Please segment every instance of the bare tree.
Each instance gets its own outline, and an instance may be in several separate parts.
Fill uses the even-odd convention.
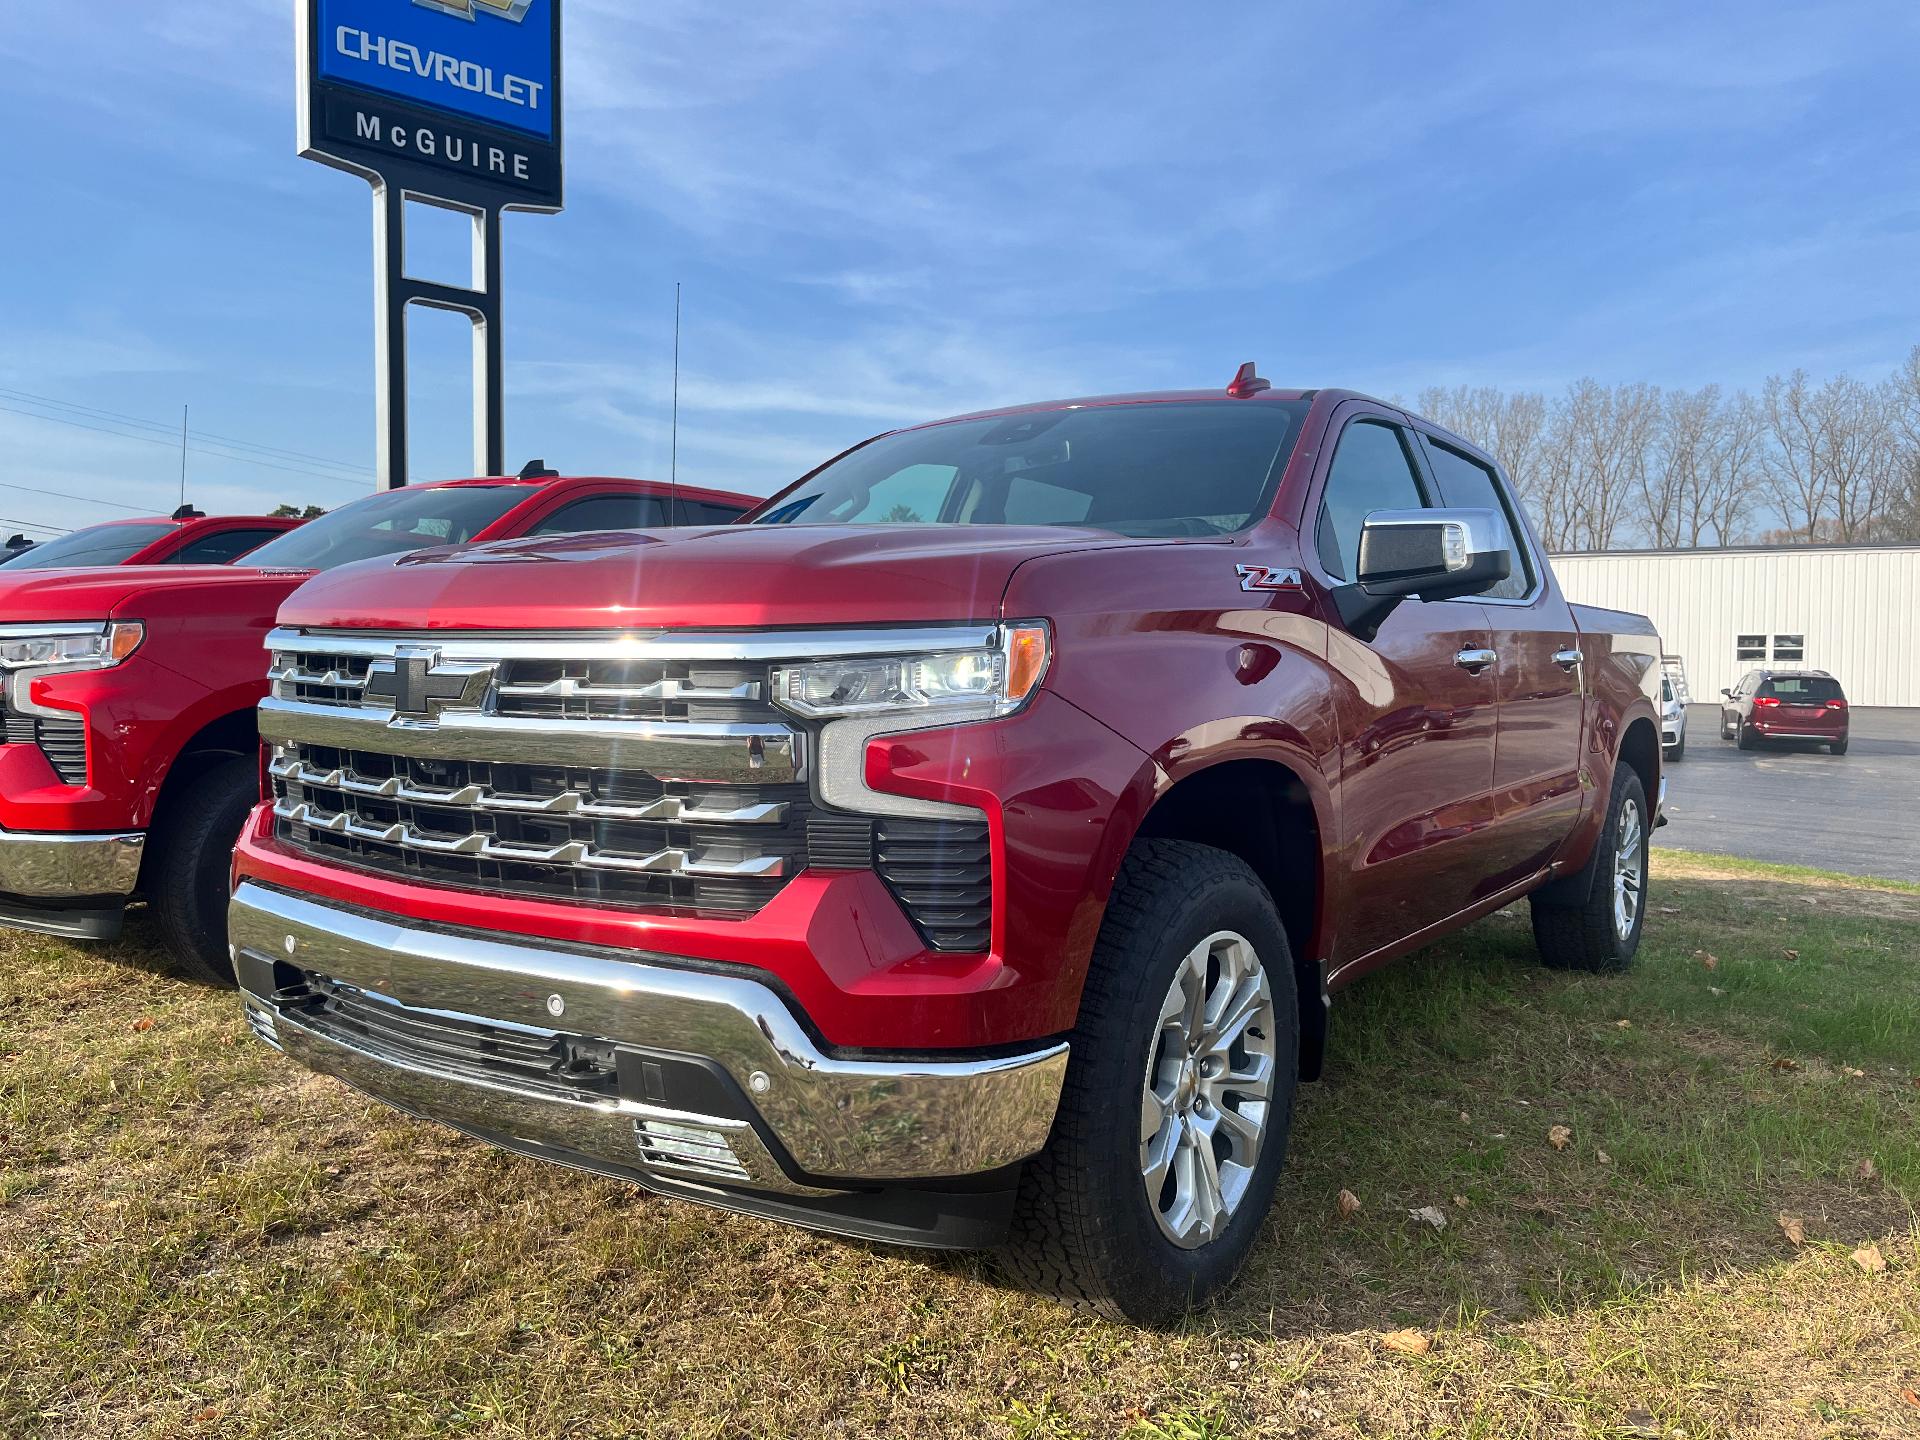
[[[1695,514],[1700,528],[1690,530],[1688,544],[1703,545],[1710,531],[1715,545],[1726,546],[1740,542],[1759,493],[1763,472],[1767,428],[1762,408],[1747,392],[1741,392],[1716,410],[1713,441],[1706,457],[1706,468]]]
[[[1797,370],[1785,380],[1773,375],[1765,382],[1761,400],[1772,445],[1767,458],[1766,473],[1769,490],[1787,527],[1812,543],[1830,506],[1828,473],[1821,460],[1821,442],[1809,378],[1804,370]]]
[[[1601,550],[1615,547],[1646,472],[1660,400],[1658,389],[1642,383],[1609,388],[1587,377],[1575,383],[1555,405],[1550,425],[1549,508],[1559,511],[1565,542],[1580,549]]]

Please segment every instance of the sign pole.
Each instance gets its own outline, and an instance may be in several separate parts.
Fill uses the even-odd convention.
[[[494,476],[505,472],[502,217],[508,209],[557,214],[564,201],[560,0],[297,0],[299,154],[368,179],[373,191],[377,473],[380,490],[408,484],[408,306],[419,305],[465,315],[473,325],[474,472]],[[415,279],[406,272],[406,222],[410,201],[467,215],[473,228],[470,284],[452,285]]]

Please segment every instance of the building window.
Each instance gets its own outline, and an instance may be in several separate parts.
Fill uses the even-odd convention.
[[[1773,661],[1778,662],[1800,662],[1804,660],[1804,635],[1774,635],[1773,640]]]
[[[1736,642],[1736,661],[1741,662],[1765,662],[1767,658],[1766,635],[1739,635]]]

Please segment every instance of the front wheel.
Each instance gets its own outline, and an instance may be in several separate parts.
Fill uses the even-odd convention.
[[[1636,955],[1644,922],[1650,829],[1644,787],[1638,774],[1623,763],[1617,763],[1606,819],[1586,868],[1586,899],[1579,905],[1556,905],[1537,898],[1530,905],[1537,946],[1543,962],[1551,968],[1613,974],[1629,969]]]
[[[1289,1139],[1299,1042],[1294,964],[1272,898],[1245,862],[1222,851],[1189,842],[1150,840],[1137,843],[1121,869],[1090,964],[1061,1100],[1049,1144],[1023,1170],[1005,1263],[1015,1279],[1090,1309],[1137,1324],[1163,1324],[1199,1304],[1232,1280],[1250,1251],[1268,1212]]]
[[[156,850],[143,884],[168,953],[186,977],[210,985],[230,987],[236,982],[228,945],[227,916],[229,874],[233,852],[246,816],[260,795],[258,765],[251,757],[222,760],[182,783],[188,788],[170,798],[156,830]]]
[[[1680,739],[1666,752],[1666,759],[1673,762],[1679,762],[1684,759],[1685,751],[1685,738],[1683,734]]]

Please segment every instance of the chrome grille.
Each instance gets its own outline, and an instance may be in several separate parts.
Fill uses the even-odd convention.
[[[305,853],[410,879],[502,893],[730,916],[754,913],[805,865],[808,801],[802,737],[766,702],[767,664],[602,654],[609,642],[543,643],[414,637],[307,636],[280,630],[272,639],[271,693],[261,712],[279,838]]]

